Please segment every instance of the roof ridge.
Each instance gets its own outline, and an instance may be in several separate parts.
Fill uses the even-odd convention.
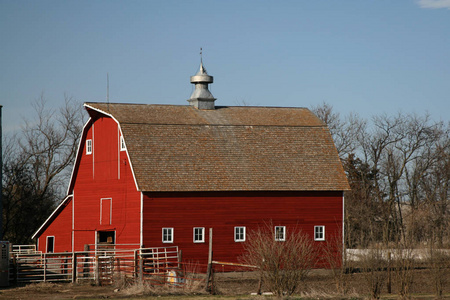
[[[147,103],[127,103],[123,102],[117,103],[98,102],[92,101],[88,101],[90,102],[85,102],[83,103],[87,105],[91,104],[120,105],[132,105],[153,106],[169,106],[186,107],[190,107],[190,105],[180,104],[175,104]],[[247,106],[231,105],[220,105],[215,107],[217,108],[215,109],[226,108],[274,108],[295,109],[304,109],[311,110],[307,107],[289,106],[265,106],[251,105]]]
[[[137,125],[146,125],[175,126],[210,126],[233,127],[246,127],[250,126],[259,127],[297,127],[320,128],[326,128],[327,126],[326,124],[320,125],[274,125],[252,124],[215,124],[205,123],[201,124],[189,123],[155,123],[141,122],[143,123],[135,122],[130,122],[122,121],[124,122],[119,122],[120,124]]]

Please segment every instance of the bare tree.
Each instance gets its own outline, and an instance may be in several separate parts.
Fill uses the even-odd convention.
[[[373,201],[377,201],[382,208],[379,215],[382,220],[383,228],[383,242],[406,240],[408,231],[405,225],[405,209],[408,214],[422,201],[423,195],[419,193],[419,183],[428,173],[437,161],[435,154],[443,135],[442,124],[431,121],[428,115],[422,116],[411,114],[399,114],[391,118],[385,115],[374,117],[371,124],[358,138],[360,154],[364,163],[370,166],[377,175],[374,181]]]
[[[385,114],[373,117],[369,122],[350,114],[344,117],[334,111],[331,105],[324,103],[311,109],[328,126],[342,161],[352,190],[345,193],[346,205],[345,220],[346,244],[350,247],[362,246],[367,248],[369,240],[386,243],[405,241],[420,242],[429,240],[434,231],[439,232],[435,236],[442,244],[450,238],[450,207],[449,203],[450,163],[450,123],[446,126],[441,122],[433,122],[428,114],[421,115],[400,113],[390,116]]]
[[[328,126],[338,152],[341,158],[344,158],[350,154],[355,152],[357,146],[356,142],[356,138],[365,127],[366,123],[355,114],[350,114],[342,119],[339,113],[334,111],[332,106],[324,102],[320,105],[311,108],[311,111]]]
[[[4,158],[4,183],[3,188],[4,200],[4,237],[14,243],[28,243],[32,234],[45,220],[58,202],[63,197],[71,169],[77,150],[83,120],[81,106],[72,99],[65,95],[65,106],[58,110],[47,108],[45,99],[42,94],[33,104],[36,114],[36,118],[32,120],[26,120],[21,133],[12,137],[7,141]]]
[[[73,163],[77,151],[83,118],[81,106],[65,94],[65,106],[57,110],[46,107],[46,101],[43,95],[38,99],[33,104],[36,114],[36,119],[31,121],[25,119],[25,125],[22,132],[23,137],[19,142],[21,155],[20,160],[23,165],[27,165],[31,167],[34,183],[38,190],[44,193],[51,187],[60,187],[67,179],[69,168]]]

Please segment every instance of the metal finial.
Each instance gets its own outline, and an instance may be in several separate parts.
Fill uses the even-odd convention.
[[[201,62],[202,64],[202,46],[200,49],[200,54]]]

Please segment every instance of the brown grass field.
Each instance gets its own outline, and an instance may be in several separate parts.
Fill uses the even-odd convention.
[[[168,299],[271,299],[276,297],[251,295],[257,291],[259,282],[257,273],[247,272],[232,272],[230,273],[216,273],[214,295],[210,295],[204,291],[204,287],[200,285],[183,289],[167,285],[158,287],[136,284],[120,287],[112,285],[104,286],[94,286],[90,284],[48,283],[40,283],[17,287],[11,287],[0,289],[0,299],[30,299],[34,300],[55,299]],[[364,274],[360,273],[349,274],[349,287],[347,295],[337,294],[335,284],[331,272],[327,270],[313,270],[294,296],[290,299],[370,299]],[[431,270],[425,269],[415,269],[414,274],[414,279],[411,291],[411,299],[435,299]],[[387,283],[383,285],[381,299],[399,299],[397,292],[396,281],[393,275],[392,282],[392,294],[387,294]],[[444,299],[450,299],[450,277],[444,288]],[[265,292],[264,285],[262,291]]]

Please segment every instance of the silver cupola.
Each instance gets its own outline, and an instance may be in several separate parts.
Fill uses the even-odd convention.
[[[188,100],[191,105],[198,109],[212,110],[216,108],[214,102],[216,100],[208,89],[208,84],[213,83],[213,76],[209,76],[201,60],[200,68],[196,75],[190,77],[190,82],[195,85],[195,89]]]

